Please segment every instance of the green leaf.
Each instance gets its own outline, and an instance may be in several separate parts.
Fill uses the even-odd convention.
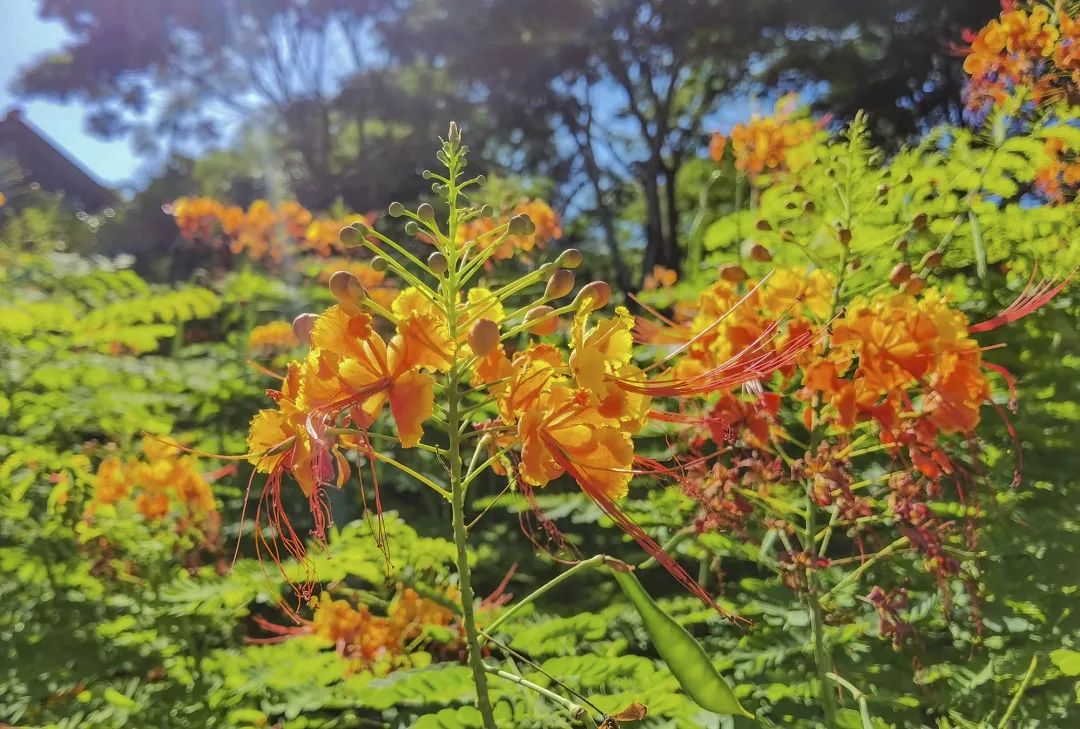
[[[1061,648],[1051,652],[1049,656],[1054,665],[1066,676],[1076,676],[1080,675],[1080,651]]]

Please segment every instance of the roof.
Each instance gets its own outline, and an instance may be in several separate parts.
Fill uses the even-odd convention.
[[[11,109],[0,122],[0,159],[6,159],[15,163],[26,181],[36,183],[44,190],[51,192],[61,192],[77,207],[90,211],[96,211],[118,202],[116,193],[99,182],[38,130],[27,122],[18,109]]]

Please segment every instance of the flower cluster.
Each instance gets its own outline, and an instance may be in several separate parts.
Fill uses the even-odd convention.
[[[408,217],[438,248],[425,263],[391,239],[358,225],[341,233],[345,239],[366,236],[378,257],[407,284],[388,308],[372,298],[355,274],[339,270],[328,282],[337,304],[322,313],[302,315],[293,324],[300,339],[311,345],[307,358],[291,363],[279,389],[270,392],[276,407],[260,411],[252,421],[249,438],[250,460],[267,478],[260,513],[270,520],[290,553],[303,556],[303,542],[283,518],[281,484],[286,472],[296,480],[315,513],[315,535],[322,535],[328,519],[324,487],[345,484],[351,473],[345,453],[352,450],[371,463],[401,468],[447,499],[487,468],[506,474],[532,504],[531,491],[567,475],[610,517],[704,601],[713,601],[618,505],[636,474],[665,475],[673,472],[656,461],[636,456],[633,439],[652,422],[668,423],[679,415],[662,412],[653,398],[692,399],[760,380],[789,364],[814,341],[810,327],[777,335],[775,324],[762,323],[763,335],[727,349],[696,368],[670,368],[663,360],[644,370],[635,360],[635,319],[623,306],[603,315],[611,295],[610,286],[598,280],[583,287],[570,303],[559,303],[573,292],[581,254],[572,249],[497,289],[478,285],[475,279],[498,253],[529,234],[549,235],[554,214],[538,224],[522,212],[503,222],[485,220],[487,210],[457,207],[451,196],[448,228],[440,227],[429,204],[413,213],[394,203],[389,214]],[[404,448],[422,448],[447,458],[450,489],[396,461],[372,445],[372,438],[387,438]],[[452,463],[461,440],[474,439],[476,453],[468,470]],[[380,415],[388,409],[393,435],[380,434]],[[446,186],[468,184],[436,176]],[[434,424],[437,437],[426,439],[428,424]],[[708,315],[721,321],[726,310],[717,309]],[[528,292],[545,282],[542,295]]]
[[[1077,150],[1060,136],[1053,136],[1051,128],[1044,143],[1044,149],[1049,161],[1037,170],[1034,179],[1035,187],[1049,202],[1060,204],[1065,202],[1069,194],[1080,188],[1080,159],[1077,155]]]
[[[533,228],[531,232],[506,236],[490,255],[493,260],[507,260],[519,254],[529,254],[535,249],[544,249],[549,243],[559,240],[562,236],[560,217],[547,203],[535,198],[522,200],[496,216],[477,217],[461,226],[458,231],[458,244],[463,245],[474,240],[480,240],[517,215],[524,215],[531,221]]]
[[[1033,5],[1030,9],[1013,0],[1003,0],[1001,14],[977,32],[964,34],[966,43],[964,69],[970,76],[965,93],[968,111],[978,116],[984,115],[991,107],[1003,105],[1016,90],[1023,88],[1036,104],[1074,95],[1080,78],[1080,26],[1060,2],[1055,12],[1042,5]]]
[[[122,504],[129,504],[148,521],[160,523],[169,520],[180,534],[193,530],[201,531],[207,542],[212,541],[217,531],[219,519],[210,485],[198,469],[198,461],[194,456],[184,455],[180,447],[170,439],[145,436],[141,444],[142,456],[123,460],[117,457],[109,457],[101,463],[97,472],[95,488],[86,510],[86,518],[90,519],[104,507],[116,507]]]
[[[793,168],[799,163],[793,152],[814,139],[820,125],[808,119],[796,117],[794,112],[796,101],[795,96],[787,95],[777,101],[773,115],[765,117],[754,114],[749,122],[734,125],[728,137],[718,133],[713,135],[709,146],[710,154],[714,161],[720,162],[723,158],[729,141],[734,159],[735,168],[754,179],[766,172]]]
[[[356,214],[342,219],[318,217],[295,201],[288,201],[276,207],[265,200],[256,200],[245,210],[239,206],[226,204],[212,198],[202,197],[183,197],[176,200],[169,208],[183,237],[191,242],[215,248],[226,249],[234,255],[243,254],[254,260],[279,263],[294,252],[311,252],[324,257],[342,249],[337,233],[344,226],[365,218]]]
[[[256,327],[249,333],[248,344],[250,349],[268,353],[280,351],[287,351],[299,345],[299,341],[290,322],[282,320],[276,320]]]

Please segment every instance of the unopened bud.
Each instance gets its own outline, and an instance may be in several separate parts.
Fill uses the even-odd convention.
[[[417,216],[421,221],[429,222],[434,220],[435,214],[434,208],[429,203],[422,203],[417,210]]]
[[[330,278],[328,283],[329,289],[342,309],[346,313],[352,316],[360,314],[362,309],[357,302],[367,299],[367,294],[359,280],[354,274],[346,271],[336,271]]]
[[[813,213],[816,208],[815,203],[811,200],[807,200],[803,206],[803,211],[806,213]]]
[[[894,250],[901,252],[906,252],[909,246],[909,242],[904,238],[900,238],[902,239],[897,240],[893,247],[894,247]]]
[[[508,225],[508,232],[512,235],[527,235],[534,227],[530,218],[524,214],[518,214],[511,218]]]
[[[911,295],[916,295],[925,289],[926,282],[922,277],[914,276],[903,284],[902,289],[903,292]]]
[[[894,286],[900,286],[910,279],[912,272],[912,268],[908,262],[900,262],[892,270],[889,276],[889,282]]]
[[[456,122],[451,121],[448,128],[447,140],[452,144],[459,144],[461,140],[461,136],[460,129]]]
[[[377,256],[372,259],[371,264],[370,263],[372,269],[378,272],[385,272],[388,267],[388,263],[386,259],[380,256]]]
[[[572,291],[575,283],[575,277],[571,271],[564,269],[558,269],[549,279],[545,291],[544,298],[550,300],[557,299],[567,295]]]
[[[943,258],[943,252],[937,248],[926,253],[922,258],[920,262],[920,266],[925,269],[937,268],[942,262]]]
[[[887,195],[890,190],[890,186],[887,184],[880,184],[877,189],[877,194],[879,197],[883,197]]]
[[[720,279],[733,283],[738,283],[744,281],[748,278],[747,272],[740,266],[734,263],[722,264],[718,269],[718,275]]]
[[[364,236],[361,230],[354,226],[350,225],[342,228],[339,232],[339,239],[342,244],[346,246],[351,247],[358,245],[363,241]]]
[[[448,262],[445,256],[441,252],[435,251],[428,257],[427,262],[428,267],[435,275],[443,275],[448,269]]]
[[[495,322],[489,319],[480,319],[473,326],[468,337],[469,346],[476,355],[480,357],[486,356],[498,346],[500,341],[500,334],[498,326]]]
[[[845,246],[849,246],[852,236],[851,230],[847,228],[841,228],[837,230],[837,235],[840,245]]]
[[[525,315],[523,320],[527,323],[541,318],[542,320],[533,325],[528,327],[528,331],[534,335],[545,336],[552,334],[556,331],[558,324],[558,319],[554,316],[549,316],[554,310],[551,306],[542,305],[530,309]]]
[[[494,214],[494,208],[490,205],[486,204],[481,207],[479,212],[482,217],[486,217],[491,218]]]
[[[587,300],[592,303],[589,303],[590,311],[594,311],[605,307],[610,300],[611,294],[611,289],[608,283],[601,281],[595,281],[588,284],[581,289],[573,303],[577,309],[585,305]]]
[[[579,267],[583,260],[581,252],[573,247],[562,252],[555,263],[561,267],[567,269],[575,269]]]
[[[759,243],[755,243],[750,246],[748,253],[750,259],[756,262],[768,262],[772,260],[771,252],[763,245]]]
[[[405,213],[405,209],[401,202],[396,202],[391,202],[388,208],[388,214],[392,217],[396,218],[401,216]]]
[[[419,226],[416,221],[410,220],[405,224],[404,229],[406,234],[412,236],[416,236],[419,232]]]
[[[309,345],[311,344],[311,334],[318,317],[315,313],[304,313],[297,316],[292,323],[292,329],[294,334],[300,342]]]
[[[928,217],[926,213],[918,213],[912,221],[913,228],[917,231],[921,231],[926,229],[928,221]]]
[[[760,231],[768,231],[772,230],[772,226],[767,220],[763,219],[759,219],[755,225],[756,229]]]

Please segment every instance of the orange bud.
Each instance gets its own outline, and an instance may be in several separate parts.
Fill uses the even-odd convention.
[[[739,264],[730,263],[721,265],[718,269],[718,275],[720,279],[733,283],[745,281],[748,277],[747,273]]]
[[[544,319],[534,325],[529,327],[528,331],[533,334],[539,336],[546,336],[554,333],[558,326],[558,318],[554,316],[549,316],[554,310],[552,307],[544,305],[534,307],[527,312],[524,317],[524,321],[527,323],[537,319]]]
[[[500,334],[498,326],[495,322],[489,319],[480,319],[473,326],[468,337],[469,346],[476,355],[482,357],[487,355],[499,345],[500,339]]]
[[[943,252],[937,248],[926,253],[922,258],[919,265],[923,268],[935,268],[939,266],[943,259]]]
[[[579,308],[585,304],[586,300],[591,300],[590,307],[590,311],[593,311],[604,308],[610,300],[611,292],[611,288],[606,282],[600,281],[594,281],[583,287],[579,292],[573,303],[576,308]]]
[[[302,313],[295,318],[292,323],[292,329],[294,334],[300,342],[310,345],[311,341],[311,334],[318,317],[312,313]]]
[[[768,262],[772,260],[771,252],[763,245],[759,243],[755,243],[751,245],[748,255],[750,259],[757,262]]]
[[[889,283],[895,286],[899,286],[908,281],[912,273],[912,268],[908,262],[900,262],[892,270],[889,276]]]
[[[330,278],[328,283],[329,289],[343,310],[351,316],[359,315],[363,310],[357,303],[367,298],[367,294],[357,277],[352,273],[345,271],[336,271]]]
[[[917,276],[913,276],[903,284],[902,289],[903,292],[911,295],[916,295],[925,289],[925,280],[922,278]]]
[[[571,271],[564,269],[559,269],[549,278],[545,292],[545,299],[557,299],[567,295],[572,291],[575,283],[575,277]]]

